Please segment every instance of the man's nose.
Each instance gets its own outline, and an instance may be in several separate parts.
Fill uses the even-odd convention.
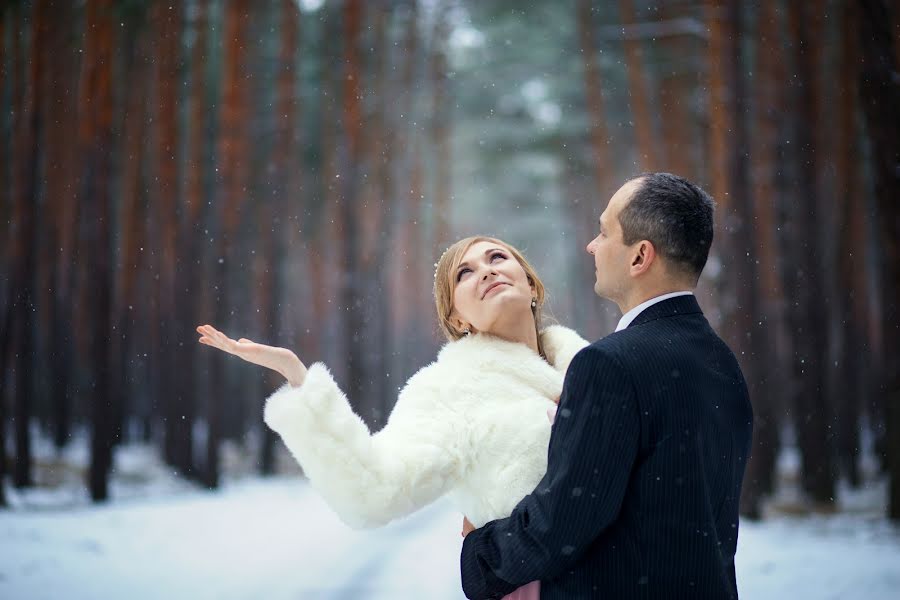
[[[589,254],[593,255],[594,253],[593,248],[594,240],[592,240],[587,244],[586,248],[586,252]]]

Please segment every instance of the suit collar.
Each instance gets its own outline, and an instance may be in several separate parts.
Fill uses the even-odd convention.
[[[694,295],[685,295],[667,299],[652,305],[637,315],[631,323],[626,329],[633,327],[661,318],[690,314],[702,314],[702,311]]]

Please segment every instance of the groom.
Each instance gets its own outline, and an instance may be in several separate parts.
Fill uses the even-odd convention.
[[[710,327],[692,292],[704,267],[713,236],[713,201],[704,191],[683,178],[665,173],[648,173],[627,182],[615,193],[599,220],[599,235],[586,246],[596,265],[595,293],[616,302],[624,314],[615,332],[582,350],[570,363],[550,441],[547,473],[532,493],[523,499],[508,518],[493,521],[467,534],[461,558],[462,585],[468,599],[499,598],[531,580],[541,580],[541,599],[602,598],[737,599],[734,562],[738,532],[738,505],[742,479],[750,448],[752,413],[746,385],[734,355]]]

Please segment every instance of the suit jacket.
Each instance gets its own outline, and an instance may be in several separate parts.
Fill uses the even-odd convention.
[[[693,295],[668,299],[646,309],[627,328],[599,340],[578,353],[570,363],[548,449],[548,471],[532,493],[525,497],[507,518],[492,521],[467,535],[461,553],[462,586],[468,598],[497,598],[532,580],[540,579],[542,599],[604,598],[613,599],[737,598],[734,563],[738,531],[738,502],[751,440],[752,412],[746,385],[735,356],[710,327]]]

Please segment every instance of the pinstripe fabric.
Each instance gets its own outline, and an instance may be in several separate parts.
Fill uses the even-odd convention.
[[[627,599],[737,598],[734,563],[738,531],[738,499],[751,439],[752,413],[744,380],[734,355],[710,327],[693,296],[681,296],[655,304],[640,314],[628,328],[599,340],[576,355],[569,368],[548,451],[548,471],[533,493],[523,499],[508,518],[493,521],[469,534],[462,545],[461,570],[464,591],[469,598],[499,598],[526,582],[541,579],[541,599],[584,598]]]

